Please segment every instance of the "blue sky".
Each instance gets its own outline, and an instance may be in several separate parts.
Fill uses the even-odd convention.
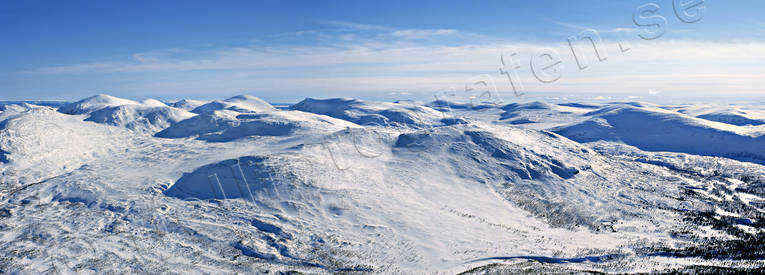
[[[2,1],[0,14],[0,100],[56,99],[73,100],[102,92],[128,98],[219,98],[237,94],[251,94],[273,101],[292,102],[307,96],[400,99],[425,99],[438,92],[464,89],[465,83],[490,82],[507,100],[513,95],[508,76],[500,74],[501,57],[513,51],[520,66],[516,79],[527,94],[562,93],[649,96],[689,96],[693,95],[763,97],[765,89],[765,1],[708,1],[688,11],[694,16],[695,8],[703,7],[703,17],[695,23],[684,23],[675,13],[672,1],[504,1],[122,1]],[[559,79],[543,84],[535,78],[529,63],[541,48],[560,54]],[[598,62],[584,40],[574,42],[575,52],[590,63],[587,69],[579,69],[566,39],[586,29],[595,29],[604,41],[599,45],[608,59]],[[652,2],[658,9],[642,16],[660,16],[667,22],[661,26],[638,26],[633,20],[638,7]],[[640,31],[659,31],[664,35],[654,40],[639,39]],[[621,53],[619,41],[631,49]],[[644,25],[655,21],[638,19]]]

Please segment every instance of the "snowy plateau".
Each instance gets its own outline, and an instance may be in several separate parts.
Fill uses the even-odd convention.
[[[306,99],[293,105],[276,106],[253,96],[238,96],[223,100],[166,102],[150,99],[139,101],[99,95],[76,102],[7,102],[0,104],[0,274],[318,274],[331,273],[372,274],[665,273],[702,273],[765,272],[765,109],[764,105],[658,104],[639,102],[530,102],[503,104],[460,104],[452,102],[377,102],[344,98]]]

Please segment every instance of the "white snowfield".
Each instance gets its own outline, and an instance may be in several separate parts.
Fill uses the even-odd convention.
[[[744,273],[765,266],[765,114],[760,106],[667,106],[644,103],[526,103],[473,105],[444,102],[375,102],[352,99],[308,99],[281,110],[256,97],[242,96],[208,102],[192,100],[164,103],[154,100],[135,101],[100,95],[55,108],[26,104],[0,104],[0,273],[108,274],[112,273],[187,274],[260,274],[265,272],[418,274],[423,273],[481,273],[656,272],[700,268],[730,268]]]

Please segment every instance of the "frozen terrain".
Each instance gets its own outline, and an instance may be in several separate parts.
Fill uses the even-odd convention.
[[[0,273],[47,274],[91,274],[130,273],[211,274],[283,272],[316,273],[535,273],[602,272],[610,273],[693,272],[765,272],[765,109],[760,105],[664,105],[636,102],[576,102],[562,103],[536,102],[476,105],[451,102],[376,102],[353,99],[307,99],[283,109],[252,96],[238,96],[224,100],[163,102],[150,99],[137,101],[99,95],[72,103],[0,102]]]

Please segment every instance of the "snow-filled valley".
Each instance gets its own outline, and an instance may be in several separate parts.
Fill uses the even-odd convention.
[[[472,105],[449,102],[378,102],[353,99],[308,99],[280,109],[254,96],[238,96],[224,100],[164,102],[151,99],[139,101],[99,95],[76,102],[54,104],[0,103],[0,273],[67,274],[147,273],[151,274],[308,273],[521,273],[592,272],[623,273],[686,271],[762,271],[765,266],[765,108],[760,105],[664,105],[638,102],[576,103],[525,102],[502,105]]]

